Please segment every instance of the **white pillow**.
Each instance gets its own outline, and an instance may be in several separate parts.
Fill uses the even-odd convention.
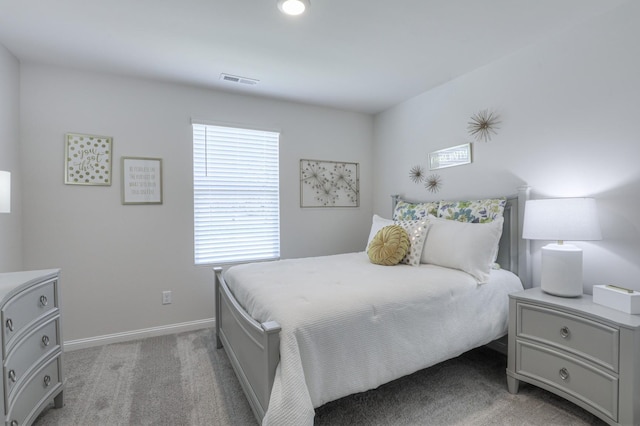
[[[379,216],[374,214],[372,220],[372,224],[366,247],[365,246],[365,251],[367,251],[369,245],[379,230],[386,226],[395,224],[393,220],[383,218]]]
[[[501,237],[504,219],[500,217],[489,223],[470,223],[438,218],[429,215],[429,225],[425,244],[422,253],[421,262],[462,270],[470,274],[481,284],[488,281],[491,267],[498,249],[498,243]]]
[[[409,249],[404,257],[400,262],[401,263],[413,266],[418,266],[421,261],[421,256],[427,233],[428,222],[425,218],[421,220],[396,220],[395,223],[403,227],[406,231],[409,237],[410,245]]]

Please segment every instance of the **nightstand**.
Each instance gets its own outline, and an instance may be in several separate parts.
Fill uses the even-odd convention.
[[[1,345],[3,377],[0,388],[1,424],[9,426],[19,426],[32,424],[41,411],[52,403],[58,408],[63,407],[63,396],[64,382],[62,366],[62,351],[63,345],[60,320],[59,269],[8,273],[0,273],[0,316],[2,320]]]
[[[510,295],[507,380],[509,392],[517,394],[520,381],[535,385],[560,396],[580,406],[610,424],[635,425],[640,423],[640,315],[632,315],[593,303],[590,294],[575,298],[556,297],[542,292],[538,287]]]

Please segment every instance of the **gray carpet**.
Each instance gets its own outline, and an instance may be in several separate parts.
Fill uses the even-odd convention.
[[[215,349],[215,340],[212,329],[202,330],[80,350],[66,353],[64,367],[67,383],[64,408],[46,410],[36,422],[36,426],[59,425],[201,425],[232,426],[257,425],[224,351]],[[378,389],[354,395],[329,403],[317,409],[315,425],[381,425],[605,425],[601,421],[573,404],[540,389],[523,384],[518,395],[510,395],[506,388],[505,370],[506,358],[489,349],[481,348],[382,386]]]

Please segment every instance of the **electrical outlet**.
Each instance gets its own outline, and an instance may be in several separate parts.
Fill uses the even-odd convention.
[[[164,305],[173,303],[172,302],[172,292],[170,291],[163,291],[162,294],[162,304]]]

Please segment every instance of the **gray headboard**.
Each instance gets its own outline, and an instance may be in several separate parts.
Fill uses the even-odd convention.
[[[528,240],[522,239],[522,227],[525,202],[529,199],[530,187],[526,186],[520,186],[516,195],[508,196],[504,212],[504,219],[503,232],[499,244],[499,249],[497,261],[501,267],[510,271],[519,276],[525,288],[531,287],[530,244]],[[403,200],[411,203],[426,202],[425,200],[419,201],[405,199],[398,195],[392,195],[392,214],[398,201]]]

